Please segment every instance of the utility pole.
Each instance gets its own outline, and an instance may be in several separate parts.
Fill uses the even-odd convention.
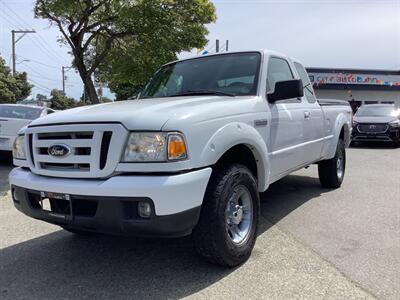
[[[62,66],[62,89],[64,96],[65,94],[65,81],[66,77],[65,75],[65,71],[70,69],[74,67],[68,67]]]
[[[66,67],[62,66],[62,89],[64,96],[65,94],[65,68]]]
[[[16,72],[16,51],[15,47],[16,43],[20,40],[28,33],[36,33],[36,31],[34,30],[13,30],[11,31],[12,35],[12,60],[13,72],[13,76],[15,76]],[[15,39],[16,34],[22,34],[19,38]]]
[[[226,52],[230,51],[229,50],[229,40],[226,40]]]
[[[216,41],[216,53],[218,53],[220,49],[219,40],[218,38]]]

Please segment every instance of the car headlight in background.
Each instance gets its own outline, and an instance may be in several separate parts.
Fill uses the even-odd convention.
[[[133,132],[130,133],[122,159],[123,162],[161,162],[187,159],[187,150],[185,141],[183,135],[179,133],[151,132]]]
[[[25,142],[25,136],[23,135],[19,135],[15,140],[13,146],[13,157],[16,159],[26,159]]]
[[[396,120],[391,122],[388,124],[392,127],[400,127],[400,120]]]

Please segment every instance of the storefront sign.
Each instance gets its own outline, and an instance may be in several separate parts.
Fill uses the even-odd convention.
[[[383,75],[348,73],[309,73],[309,76],[312,83],[316,85],[327,84],[343,84],[372,85],[400,86],[400,75]]]

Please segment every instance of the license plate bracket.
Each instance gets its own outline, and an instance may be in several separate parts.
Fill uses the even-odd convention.
[[[40,201],[41,210],[51,216],[54,217],[65,220],[71,220],[73,215],[71,196],[67,194],[48,192],[40,191]]]

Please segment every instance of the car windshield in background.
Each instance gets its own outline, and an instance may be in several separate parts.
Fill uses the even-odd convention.
[[[42,110],[41,108],[27,107],[22,106],[4,105],[0,105],[0,118],[9,118],[20,119],[33,120],[39,118],[41,114]]]
[[[357,116],[374,116],[381,117],[388,116],[392,116],[395,114],[395,110],[393,106],[370,106],[366,105],[359,108],[359,110],[357,112]]]
[[[203,95],[207,94],[216,95],[239,96],[246,95],[256,95],[258,86],[258,79],[261,57],[260,53],[252,52],[250,53],[245,53],[227,54],[215,56],[208,56],[178,62],[164,66],[156,73],[142,93],[140,98],[146,98],[169,97],[184,95]]]

